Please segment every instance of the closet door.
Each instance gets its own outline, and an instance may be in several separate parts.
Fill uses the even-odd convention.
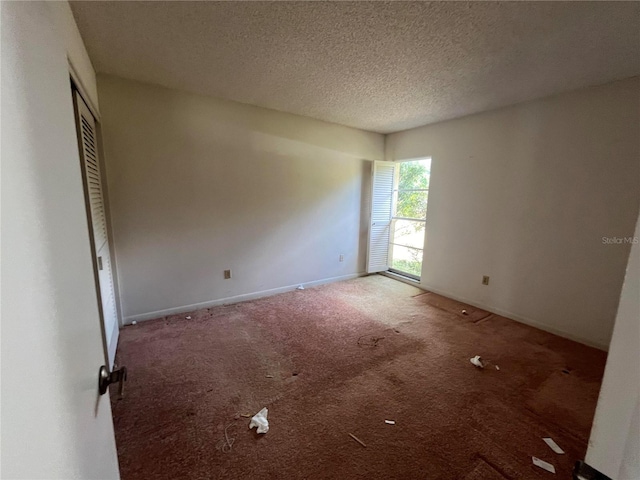
[[[118,319],[109,244],[108,240],[105,209],[100,166],[97,144],[96,125],[95,119],[79,93],[74,91],[76,105],[77,119],[76,117],[85,190],[85,196],[90,226],[90,233],[94,254],[95,268],[99,285],[98,293],[102,316],[104,340],[108,354],[109,368],[113,367],[119,331]]]

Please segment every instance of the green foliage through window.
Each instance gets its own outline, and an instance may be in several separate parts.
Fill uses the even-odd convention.
[[[413,162],[404,162],[400,164],[396,211],[396,216],[408,218],[422,219],[426,219],[428,191],[411,191],[417,189],[429,189],[430,164],[430,160],[424,160]]]
[[[426,218],[427,208],[427,196],[428,192],[423,191],[405,192],[398,192],[396,211],[396,216],[407,218],[413,218],[423,220]]]
[[[393,260],[392,265],[393,269],[419,277],[421,276],[422,262],[420,261],[397,260]]]
[[[430,160],[421,160],[423,161],[405,162],[400,163],[398,190],[419,189],[429,189]]]

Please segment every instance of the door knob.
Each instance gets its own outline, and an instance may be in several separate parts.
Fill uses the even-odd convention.
[[[109,369],[106,365],[100,366],[99,375],[99,390],[100,396],[107,392],[108,386],[114,383],[119,383],[119,394],[121,398],[124,393],[124,383],[127,378],[127,368],[124,366],[110,372]]]

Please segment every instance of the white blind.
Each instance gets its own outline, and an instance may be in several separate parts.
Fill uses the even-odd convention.
[[[396,163],[376,160],[373,165],[372,174],[371,219],[369,234],[367,268],[368,274],[387,270],[389,266],[389,244],[392,212],[393,206],[393,191]]]

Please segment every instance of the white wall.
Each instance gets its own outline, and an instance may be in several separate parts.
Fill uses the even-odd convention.
[[[636,243],[632,246],[617,314],[603,381],[590,438],[586,461],[590,465],[613,479],[620,480],[635,480],[640,478],[640,244]],[[640,242],[640,216],[636,224],[635,237]]]
[[[97,373],[104,357],[85,208],[69,76],[67,33],[51,6],[40,2],[2,2],[1,79],[2,234],[1,253],[2,292],[1,387],[1,478],[56,479],[119,478],[109,399],[104,397],[97,398]],[[83,76],[88,85],[92,80]]]
[[[111,213],[124,323],[206,305],[219,301],[242,298],[300,284],[350,277],[364,271],[368,219],[362,214],[369,181],[370,161],[383,158],[383,136],[280,112],[100,75],[98,81]],[[224,281],[223,270],[232,269],[234,278]],[[339,254],[344,254],[344,262],[339,262]]]
[[[87,51],[82,39],[69,4],[67,1],[54,1],[47,3],[57,30],[61,35],[61,39],[64,43],[68,60],[70,65],[73,76],[79,90],[95,116],[99,117],[99,108],[96,75]]]
[[[386,144],[387,161],[429,156],[433,158],[422,280],[424,287],[604,349],[609,342],[630,245],[603,245],[602,237],[631,236],[640,203],[640,143],[639,78],[603,85],[389,135]],[[490,286],[481,285],[482,274],[491,276]]]

